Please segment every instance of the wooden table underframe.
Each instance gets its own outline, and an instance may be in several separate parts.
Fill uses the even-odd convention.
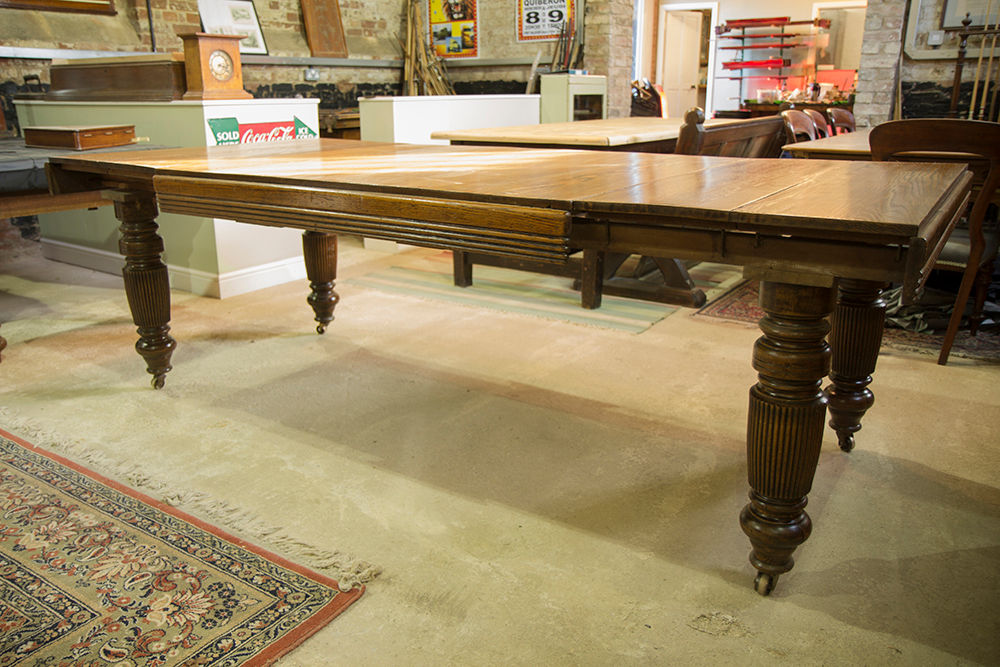
[[[780,574],[793,568],[792,553],[810,534],[811,522],[804,510],[819,456],[828,399],[821,386],[831,367],[830,313],[836,309],[831,337],[836,397],[861,424],[870,362],[877,357],[882,328],[877,304],[883,282],[902,281],[907,295],[916,295],[927,267],[967,201],[971,176],[961,166],[765,160],[638,154],[594,154],[386,144],[331,140],[300,140],[279,145],[233,146],[59,158],[50,163],[50,181],[58,192],[107,189],[121,223],[124,287],[140,338],[136,345],[157,388],[162,387],[176,343],[169,333],[169,290],[156,219],[159,210],[303,229],[304,256],[311,292],[308,298],[321,333],[332,320],[336,302],[336,233],[353,233],[423,246],[477,250],[561,261],[572,251],[658,254],[744,265],[747,276],[761,279],[762,334],[754,346],[753,365],[760,378],[750,392],[747,434],[749,501],[739,519],[750,540],[757,592],[768,594]],[[807,183],[822,182],[828,190],[877,193],[864,201],[816,202]]]
[[[702,307],[707,296],[692,280],[685,265],[676,258],[641,256],[634,265],[625,266],[631,255],[627,253],[605,254],[588,254],[583,258],[574,257],[561,264],[545,264],[483,253],[468,253],[454,252],[454,281],[456,286],[469,287],[473,285],[473,266],[479,264],[543,273],[574,279],[574,289],[581,289],[581,305],[589,310],[600,307],[602,294],[628,297],[687,307]],[[626,117],[516,126],[436,131],[430,136],[434,139],[445,139],[455,146],[497,146],[542,149],[575,149],[635,152],[674,153],[684,118]],[[743,122],[723,119],[707,119],[706,126],[733,124]],[[589,279],[594,274],[602,276],[600,282]]]

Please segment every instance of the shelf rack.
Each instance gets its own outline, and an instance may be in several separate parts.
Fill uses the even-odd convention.
[[[813,44],[800,38],[814,36],[819,29],[829,29],[829,20],[819,19],[792,21],[789,17],[771,17],[729,20],[715,28],[718,38],[740,40],[738,44],[719,44],[720,55],[728,51],[741,57],[728,60],[720,56],[722,70],[727,73],[738,72],[738,75],[716,75],[716,78],[740,81],[739,92],[739,103],[741,107],[744,94],[743,80],[767,78],[785,80],[794,75],[786,70],[795,67],[808,67],[808,62],[798,58],[786,57],[786,52],[798,49],[814,48]],[[770,70],[767,74],[749,73],[754,70]],[[796,26],[809,26],[808,31],[793,28]],[[759,53],[753,53],[753,58],[747,58],[750,52],[763,52],[763,56]],[[804,70],[802,75],[809,74]]]

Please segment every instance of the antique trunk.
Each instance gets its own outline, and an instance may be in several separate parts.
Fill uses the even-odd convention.
[[[63,60],[53,60],[50,69],[51,87],[45,98],[52,101],[166,101],[181,99],[186,90],[185,65],[182,54],[149,54],[149,55]]]

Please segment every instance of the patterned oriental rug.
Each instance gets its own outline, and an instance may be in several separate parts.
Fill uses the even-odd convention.
[[[746,281],[739,284],[724,295],[712,300],[696,313],[699,316],[729,320],[756,324],[764,314],[758,305],[759,297],[759,289],[757,281]],[[967,330],[959,330],[951,352],[953,356],[1000,363],[1000,333],[983,328],[976,336],[971,336]],[[883,347],[935,355],[939,353],[944,337],[943,333],[919,332],[887,325],[883,338]]]
[[[179,511],[6,433],[0,430],[0,665],[268,665],[324,626],[363,594],[363,586],[342,593],[336,582],[244,542]]]

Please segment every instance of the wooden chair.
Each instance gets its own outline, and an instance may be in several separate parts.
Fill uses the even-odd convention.
[[[869,139],[873,160],[885,160],[960,161],[968,163],[974,174],[974,199],[968,217],[968,228],[955,228],[936,261],[934,268],[962,272],[962,278],[938,360],[941,365],[946,364],[974,284],[976,292],[969,328],[974,335],[977,331],[998,248],[998,234],[996,229],[984,230],[984,220],[1000,184],[1000,124],[983,121],[951,119],[909,119],[886,122],[872,129]]]
[[[802,109],[813,121],[817,131],[817,138],[823,138],[831,136],[831,131],[826,118],[822,113],[814,109]]]
[[[854,116],[852,112],[842,108],[836,107],[831,107],[826,110],[831,126],[831,131],[835,134],[854,132],[856,128]]]
[[[818,138],[816,126],[811,117],[803,111],[796,109],[788,109],[780,112],[780,115],[784,122],[786,138],[786,143],[796,143],[801,141],[814,140]]]
[[[722,125],[704,125],[705,118],[704,113],[700,108],[695,107],[686,112],[684,122],[680,128],[674,152],[681,154],[755,158],[780,157],[781,147],[784,142],[784,124],[781,118],[775,115],[735,121]]]

